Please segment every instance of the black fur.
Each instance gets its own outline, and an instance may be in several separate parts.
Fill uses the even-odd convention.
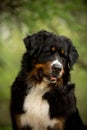
[[[47,100],[49,105],[49,115],[50,119],[59,118],[63,118],[65,121],[64,126],[62,129],[56,128],[51,128],[49,125],[46,130],[87,130],[87,129],[84,125],[81,119],[77,108],[75,95],[74,92],[74,84],[71,83],[70,71],[78,58],[78,53],[71,41],[71,40],[64,36],[59,36],[49,32],[45,31],[41,31],[39,32],[34,34],[30,36],[27,36],[24,40],[25,45],[27,50],[23,57],[22,62],[21,70],[20,71],[12,86],[11,91],[11,114],[12,124],[13,130],[33,130],[33,127],[29,126],[23,126],[25,127],[20,126],[20,121],[18,116],[26,112],[23,108],[24,100],[26,96],[29,92],[33,86],[32,87],[32,82],[35,85],[42,82],[44,77],[45,77],[50,80],[50,75],[53,76],[51,75],[55,73],[50,74],[48,70],[46,72],[40,67],[37,69],[35,65],[39,64],[41,65],[45,64],[44,65],[48,62],[52,62],[54,58],[58,55],[59,58],[61,63],[63,64],[64,72],[61,78],[58,79],[57,83],[49,83],[50,90],[47,92],[42,96],[42,100]],[[33,75],[31,74],[34,69],[35,73]],[[52,52],[52,47],[55,47]],[[57,77],[56,73],[55,74]]]

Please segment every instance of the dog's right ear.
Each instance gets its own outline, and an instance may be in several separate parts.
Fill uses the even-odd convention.
[[[24,38],[24,43],[28,53],[30,56],[37,57],[41,51],[41,50],[43,46],[43,44],[45,40],[45,39],[51,34],[45,31],[41,31],[37,33],[35,33],[29,36],[28,34],[28,36]]]
[[[26,35],[28,36],[24,38],[24,43],[26,48],[29,55],[32,56],[35,50],[35,41],[34,36],[32,39],[32,36]],[[31,43],[32,43],[32,44],[31,45]]]
[[[26,48],[29,55],[32,56],[37,57],[40,51],[41,51],[42,45],[42,43],[41,41],[42,39],[43,41],[42,36],[40,40],[40,36],[37,35],[39,34],[34,34],[30,36],[28,34],[28,36],[24,38],[24,43]]]

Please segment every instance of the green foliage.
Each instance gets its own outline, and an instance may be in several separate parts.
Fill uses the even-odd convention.
[[[10,89],[10,87],[20,69],[20,63],[22,55],[23,54],[25,50],[23,42],[23,39],[27,33],[31,34],[40,30],[45,29],[61,35],[65,35],[70,38],[72,39],[73,43],[76,47],[79,52],[80,56],[78,62],[78,63],[75,67],[73,72],[72,73],[72,81],[76,83],[76,93],[78,102],[78,106],[80,110],[81,115],[86,124],[87,122],[87,107],[86,103],[87,95],[87,75],[86,77],[87,69],[87,42],[86,44],[87,38],[87,1],[85,0],[48,0],[40,0],[42,1],[36,0],[22,0],[16,1],[5,0],[1,2],[0,7],[1,14],[0,15],[0,68],[0,109],[0,120],[0,124],[4,125],[8,125],[10,124],[9,113],[8,114],[9,109]],[[5,117],[6,113],[7,115],[7,120]],[[1,130],[5,130],[4,128],[0,129]],[[10,128],[7,129],[10,130]]]
[[[3,129],[1,126],[0,130],[12,130],[12,128],[8,127],[4,127]]]
[[[87,76],[87,72],[84,68],[83,70],[79,65],[77,65],[73,68],[75,69],[72,71],[72,83],[73,81],[76,85],[75,92],[76,92],[77,100],[77,104],[79,108],[79,110],[83,120],[86,122],[87,122],[87,107],[86,103],[87,97],[87,78],[86,74]]]

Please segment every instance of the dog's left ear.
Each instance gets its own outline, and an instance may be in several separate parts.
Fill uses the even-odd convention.
[[[79,55],[76,49],[73,45],[71,40],[69,38],[68,41],[70,45],[69,52],[69,56],[68,54],[69,58],[69,66],[71,70],[73,67],[73,66],[77,60],[79,56]]]
[[[61,41],[63,44],[64,45],[69,48],[68,49],[67,52],[68,50],[67,54],[68,53],[67,57],[68,55],[68,65],[71,70],[73,67],[73,66],[77,60],[79,56],[79,55],[76,49],[73,45],[72,41],[68,38],[64,36],[61,36]]]

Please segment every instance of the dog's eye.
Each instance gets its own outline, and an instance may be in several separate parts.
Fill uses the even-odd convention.
[[[65,50],[61,48],[60,47],[59,52],[60,56],[62,57],[66,57]]]
[[[60,55],[61,57],[66,58],[67,56],[66,52],[64,51],[66,50],[61,49],[60,51]]]

